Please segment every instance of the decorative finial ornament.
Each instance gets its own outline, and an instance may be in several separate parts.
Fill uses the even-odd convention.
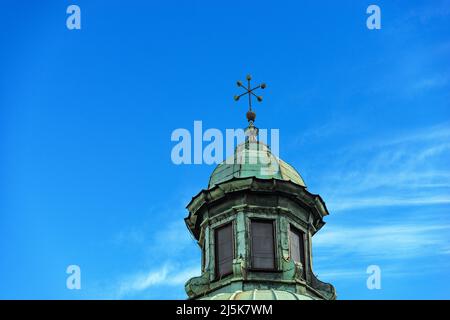
[[[251,75],[247,75],[246,78],[248,85],[246,86],[241,82],[243,81],[237,81],[237,86],[242,88],[246,91],[245,92],[239,95],[234,95],[234,100],[237,101],[243,96],[248,95],[249,110],[248,110],[246,115],[249,122],[252,123],[254,122],[256,118],[256,114],[252,109],[252,96],[256,97],[256,98],[258,102],[262,102],[263,99],[262,96],[258,96],[253,92],[258,89],[263,89],[267,88],[265,83],[261,83],[261,84],[253,88],[251,88],[251,79],[252,79]]]

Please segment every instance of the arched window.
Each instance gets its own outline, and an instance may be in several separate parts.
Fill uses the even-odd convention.
[[[261,270],[275,270],[275,253],[274,220],[251,220],[251,265],[252,269]]]
[[[232,222],[225,225],[215,229],[215,263],[216,277],[219,278],[228,275],[232,273],[232,264],[234,256],[233,233]]]

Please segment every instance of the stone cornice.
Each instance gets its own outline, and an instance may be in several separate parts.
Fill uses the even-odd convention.
[[[289,181],[274,179],[262,179],[253,177],[247,178],[235,178],[217,185],[210,189],[202,190],[195,196],[192,199],[187,206],[189,213],[185,220],[187,226],[196,239],[199,239],[200,235],[199,225],[202,221],[197,221],[199,213],[214,205],[214,203],[227,197],[232,194],[242,192],[249,192],[262,195],[267,194],[274,194],[288,198],[294,201],[306,209],[314,216],[314,225],[312,225],[312,232],[314,233],[320,229],[325,223],[322,218],[329,214],[325,204],[321,197],[306,190],[306,188]],[[245,205],[240,208],[233,207],[227,210],[240,210],[250,207]],[[280,206],[271,210],[284,210]],[[264,210],[255,206],[254,210]]]

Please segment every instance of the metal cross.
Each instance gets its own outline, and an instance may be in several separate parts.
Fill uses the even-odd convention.
[[[253,92],[259,88],[263,89],[267,88],[265,83],[261,83],[261,84],[253,88],[251,88],[251,75],[247,75],[246,77],[247,83],[248,81],[248,86],[243,85],[242,81],[237,81],[237,86],[240,87],[244,88],[245,92],[239,95],[234,95],[234,100],[237,101],[243,96],[247,95],[248,93],[249,103],[249,111],[252,111],[252,96],[256,97],[258,102],[259,102],[263,101],[262,96],[258,96]]]

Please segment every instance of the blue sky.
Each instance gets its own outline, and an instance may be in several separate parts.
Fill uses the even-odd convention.
[[[331,213],[324,228],[313,239],[314,270],[322,280],[335,284],[339,299],[450,299],[450,160],[450,1],[229,1],[222,3],[207,1],[1,1],[0,20],[0,298],[78,299],[83,298],[185,299],[184,281],[200,272],[200,252],[183,223],[189,199],[206,186],[214,165],[174,165],[171,160],[171,132],[178,127],[192,130],[194,120],[202,120],[204,128],[240,128],[246,126],[244,102],[234,103],[235,82],[251,72],[255,80],[267,82],[263,103],[257,106],[257,126],[280,129],[280,156],[299,170],[311,192],[322,195]],[[82,290],[67,290],[65,268],[73,263],[82,267]],[[66,7],[72,3],[81,7],[82,30],[66,29]],[[366,8],[373,3],[381,7],[382,30],[366,29]],[[366,267],[379,264],[382,274],[382,290],[366,289]]]

